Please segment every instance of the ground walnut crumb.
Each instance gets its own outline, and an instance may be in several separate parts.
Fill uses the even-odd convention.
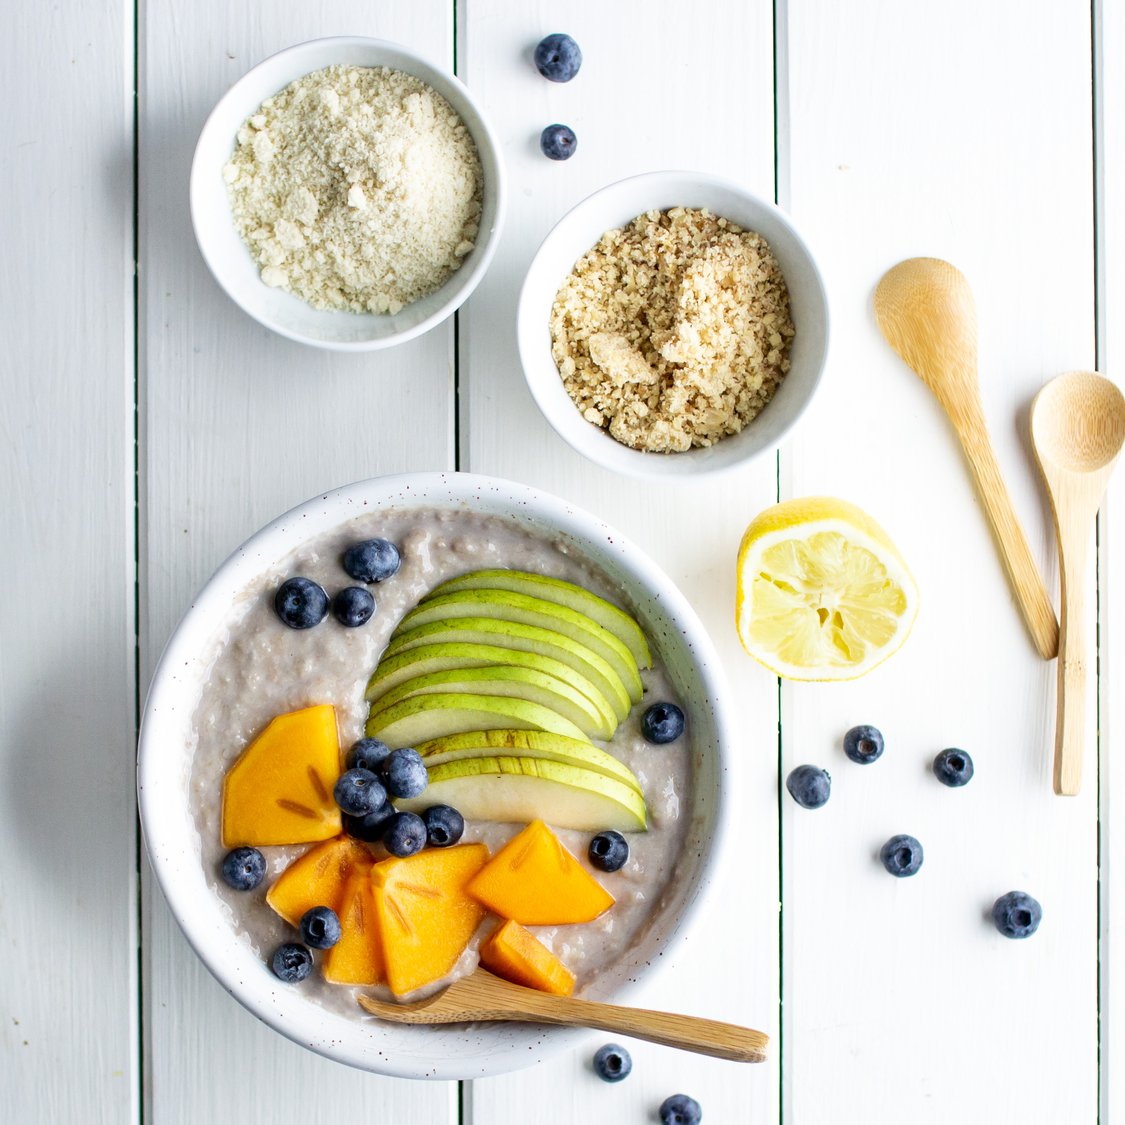
[[[611,230],[580,259],[556,295],[551,317],[552,351],[565,386],[584,418],[627,446],[652,452],[675,452],[711,444],[744,428],[769,401],[789,368],[789,349],[794,334],[786,283],[765,239],[705,210],[674,208],[643,213],[624,228]]]

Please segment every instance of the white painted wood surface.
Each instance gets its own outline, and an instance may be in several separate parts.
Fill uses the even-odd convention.
[[[984,403],[1018,512],[1054,589],[1054,543],[1026,437],[1027,408],[1035,389],[1059,370],[1095,365],[1090,6],[1083,1],[835,5],[767,0],[709,5],[703,18],[669,2],[517,4],[507,0],[226,3],[208,0],[142,6],[139,33],[139,677],[134,667],[132,5],[64,3],[23,9],[3,49],[0,294],[5,317],[0,484],[10,518],[0,557],[21,595],[0,600],[0,949],[20,967],[0,984],[0,1117],[36,1122],[203,1122],[290,1125],[331,1118],[498,1125],[653,1121],[660,1098],[678,1088],[700,1097],[709,1123],[1095,1122],[1101,1001],[1101,1122],[1125,1122],[1125,1089],[1110,1063],[1125,1041],[1125,969],[1114,960],[1125,907],[1108,876],[1125,865],[1125,829],[1110,790],[1125,783],[1111,740],[1125,721],[1124,477],[1113,483],[1101,527],[1101,771],[1095,786],[1093,722],[1084,794],[1068,802],[1049,792],[1054,669],[1033,656],[951,433],[927,392],[877,337],[869,295],[883,269],[913,253],[945,255],[964,269],[978,295]],[[738,784],[739,845],[727,858],[721,903],[645,1001],[780,1030],[783,1048],[766,1067],[740,1068],[637,1044],[633,1077],[609,1088],[589,1072],[591,1045],[530,1071],[467,1086],[403,1083],[347,1070],[305,1052],[254,1022],[199,966],[144,872],[139,935],[131,753],[135,696],[191,594],[236,543],[274,515],[323,488],[377,473],[453,467],[459,426],[460,467],[529,481],[600,513],[649,550],[690,596],[721,649],[744,716]],[[775,177],[774,44],[778,57],[776,170],[782,200],[813,243],[830,283],[834,344],[823,396],[780,457],[780,494],[841,493],[882,520],[913,566],[924,597],[916,632],[896,660],[854,685],[786,685],[781,692],[782,772],[804,760],[828,765],[836,783],[829,807],[812,815],[778,799],[778,684],[741,653],[730,626],[734,553],[743,525],[776,495],[779,467],[768,459],[718,486],[652,489],[602,473],[568,451],[536,412],[520,377],[512,322],[520,278],[539,240],[563,211],[598,186],[634,172],[677,165],[726,174],[771,198]],[[329,356],[270,336],[225,299],[194,249],[185,183],[197,129],[222,90],[263,56],[308,37],[353,32],[401,40],[449,67],[456,62],[498,129],[512,180],[509,224],[491,273],[459,318],[457,403],[453,324],[377,357]],[[1096,4],[1100,166],[1100,367],[1114,377],[1125,313],[1125,228],[1112,203],[1125,186],[1125,68],[1113,47],[1125,31],[1117,6]],[[1037,894],[1046,909],[1041,933],[1024,944],[999,939],[985,917],[993,897],[1015,887]],[[574,33],[587,55],[580,77],[564,87],[539,80],[528,57],[539,36],[555,29]],[[898,830],[918,834],[928,854],[919,877],[896,884],[873,855]],[[946,791],[926,772],[933,753],[953,743],[972,751],[979,773],[966,791]],[[889,749],[871,768],[847,763],[838,741],[854,722],[882,725]],[[537,155],[538,129],[556,119],[577,129],[579,153],[561,166]],[[46,794],[77,760],[84,799],[60,818]]]

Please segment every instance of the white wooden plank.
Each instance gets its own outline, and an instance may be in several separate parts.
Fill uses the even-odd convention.
[[[132,1119],[137,1107],[135,853],[131,742],[134,726],[132,483],[132,111],[131,4],[108,0],[29,8],[5,22],[5,64],[0,73],[0,247],[0,305],[6,312],[0,362],[0,491],[5,501],[6,529],[0,540],[0,565],[11,586],[0,606],[0,943],[7,969],[0,997],[0,1082],[6,1120],[116,1122]]]
[[[1094,362],[1089,5],[1077,0],[1031,8],[1014,0],[986,5],[959,0],[936,7],[878,0],[864,6],[788,5],[789,204],[816,247],[831,283],[835,352],[822,399],[783,461],[783,494],[836,493],[858,502],[884,523],[913,567],[923,595],[920,620],[901,655],[853,686],[785,686],[782,704],[785,767],[809,760],[829,766],[836,784],[830,805],[814,815],[784,804],[785,1119],[806,1124],[847,1121],[1094,1121],[1096,1113],[1096,786],[1092,722],[1085,787],[1076,800],[1054,797],[1050,782],[1055,666],[1038,660],[1014,607],[954,438],[931,396],[878,337],[870,296],[881,273],[900,259],[923,253],[948,258],[964,269],[977,295],[984,404],[998,452],[1036,557],[1055,584],[1054,543],[1026,436],[1029,399],[1049,376]],[[1019,944],[997,936],[986,915],[996,895],[1017,888],[1036,894],[1046,911],[1039,935]],[[916,834],[927,850],[919,876],[896,883],[875,858],[883,840],[900,831]],[[844,730],[859,721],[878,724],[888,737],[884,760],[866,768],[848,763],[839,746]],[[944,790],[927,771],[933,753],[951,744],[972,752],[978,773],[965,791]]]
[[[234,546],[268,519],[322,489],[380,473],[452,466],[451,325],[388,353],[344,356],[308,349],[276,337],[241,314],[211,279],[195,247],[186,206],[187,176],[195,139],[211,106],[233,81],[268,54],[303,40],[333,34],[364,34],[401,41],[449,67],[452,63],[452,7],[440,0],[404,5],[288,1],[261,7],[179,1],[145,9],[141,58],[142,322],[142,660],[146,679],[165,639],[195,590]],[[362,1105],[390,1120],[449,1121],[456,1119],[456,1084],[415,1085],[346,1070],[299,1048],[256,1022],[216,985],[186,945],[150,879],[145,912],[145,1015],[148,1122],[229,1121],[293,1125],[313,1120],[350,1120]]]
[[[703,20],[670,3],[630,2],[519,5],[492,0],[468,0],[459,8],[459,72],[477,94],[499,133],[513,185],[506,233],[491,272],[460,316],[461,468],[525,481],[566,497],[607,519],[651,553],[691,599],[718,645],[729,671],[745,734],[731,754],[746,759],[734,797],[735,839],[711,914],[668,971],[643,996],[647,1004],[738,1021],[777,1031],[776,685],[750,669],[733,633],[733,560],[744,524],[775,496],[774,458],[724,482],[721,490],[711,486],[651,488],[598,469],[571,452],[538,413],[523,382],[515,345],[514,314],[518,289],[535,247],[565,210],[599,187],[634,173],[662,167],[693,167],[738,179],[769,199],[773,194],[772,18],[770,2],[730,5]],[[532,1112],[541,1125],[651,1120],[665,1095],[683,1090],[699,1098],[712,1122],[777,1118],[778,1066],[742,1067],[630,1042],[635,1064],[631,1078],[611,1087],[594,1077],[589,1058],[606,1036],[592,1035],[587,1046],[527,1071],[472,1084],[471,1119],[478,1125],[525,1123]],[[540,79],[529,59],[540,37],[555,30],[572,34],[585,51],[582,71],[562,86]],[[538,132],[556,120],[575,128],[578,153],[563,165],[538,153]]]

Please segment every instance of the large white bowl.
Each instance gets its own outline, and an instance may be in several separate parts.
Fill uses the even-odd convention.
[[[250,1011],[287,1037],[333,1059],[380,1073],[414,1078],[469,1079],[532,1065],[582,1033],[513,1023],[411,1028],[327,1011],[295,988],[280,986],[248,941],[236,935],[226,909],[210,886],[201,862],[200,839],[189,805],[193,718],[209,673],[206,657],[235,599],[248,585],[307,540],[363,514],[380,509],[442,508],[510,517],[529,530],[569,541],[621,587],[686,706],[691,726],[693,777],[688,837],[665,905],[642,941],[597,981],[595,996],[626,995],[637,981],[648,976],[697,910],[710,880],[724,824],[724,760],[732,730],[722,669],[710,640],[690,606],[665,574],[634,545],[598,519],[558,499],[517,483],[466,474],[433,473],[379,478],[341,488],[293,509],[253,536],[225,562],[198,595],[166,646],[150,687],[140,732],[138,779],[140,815],[150,861],[172,911],[192,946],[220,983]]]
[[[414,338],[448,317],[466,300],[483,276],[495,252],[505,212],[505,177],[498,143],[475,99],[459,80],[401,45],[364,37],[332,37],[305,42],[277,53],[252,69],[229,89],[210,114],[197,143],[190,177],[190,202],[193,225],[202,255],[220,285],[250,316],[282,335],[309,345],[342,351],[361,351],[385,348]],[[234,224],[229,197],[221,171],[232,155],[237,131],[264,100],[308,73],[336,64],[399,69],[420,79],[444,97],[461,117],[476,145],[482,165],[483,207],[476,245],[442,287],[391,315],[316,309],[288,291],[267,286]]]
[[[662,482],[690,480],[738,468],[760,454],[775,449],[809,405],[821,379],[828,348],[828,303],[824,283],[808,246],[784,212],[732,182],[692,171],[657,171],[625,179],[597,191],[568,212],[549,233],[533,259],[519,296],[517,345],[530,392],[549,423],[574,449],[599,465],[638,478]],[[551,352],[550,316],[556,293],[577,262],[608,230],[621,227],[645,211],[666,209],[677,206],[706,209],[765,237],[777,259],[788,286],[795,334],[790,355],[791,369],[766,408],[738,434],[723,439],[710,447],[669,454],[635,450],[616,441],[607,431],[586,421],[566,392]]]

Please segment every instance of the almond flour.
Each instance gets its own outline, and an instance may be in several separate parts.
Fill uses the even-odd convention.
[[[479,156],[469,132],[449,103],[421,80],[394,69],[334,66],[306,75],[267,100],[239,129],[234,153],[224,169],[237,228],[251,250],[266,285],[288,289],[317,308],[392,314],[442,285],[474,247],[481,213],[482,177]]]

